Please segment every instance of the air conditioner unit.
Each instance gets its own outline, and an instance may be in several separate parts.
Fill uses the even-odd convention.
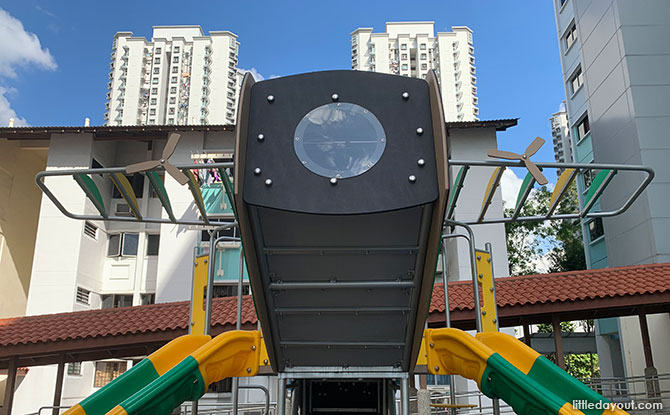
[[[130,208],[128,204],[124,203],[117,203],[115,207],[115,215],[118,216],[132,216],[132,213]]]

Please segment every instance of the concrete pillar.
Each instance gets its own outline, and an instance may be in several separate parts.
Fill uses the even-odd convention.
[[[13,403],[15,386],[16,386],[17,362],[15,357],[11,357],[9,361],[8,370],[8,374],[4,398],[4,403],[2,408],[0,412],[3,415],[11,415]]]
[[[430,391],[427,389],[419,389],[417,392],[417,403],[418,415],[430,415],[431,411],[430,402]]]
[[[56,415],[60,414],[60,411],[57,407],[61,406],[61,401],[63,385],[64,374],[65,368],[65,356],[64,354],[60,356],[57,371],[57,375],[56,379],[54,396],[53,403],[54,408],[51,414]]]
[[[560,317],[554,313],[552,316],[552,321],[554,336],[554,342],[556,358],[556,363],[561,369],[566,370],[563,347],[562,338],[562,332],[560,324]]]

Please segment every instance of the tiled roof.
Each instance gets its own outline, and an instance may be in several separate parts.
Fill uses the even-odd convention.
[[[662,263],[621,267],[513,277],[496,279],[496,300],[499,308],[528,305],[622,297],[643,294],[666,293],[670,292],[670,263]],[[450,310],[471,310],[475,307],[471,281],[457,281],[449,284]],[[436,284],[433,293],[430,312],[445,312],[443,284]]]
[[[631,297],[649,294],[670,294],[670,263],[657,264],[504,278],[496,280],[496,292],[499,311],[512,315],[526,306],[552,303],[557,305],[587,300]],[[135,334],[148,334],[160,332],[186,333],[189,316],[189,302],[176,302],[142,306],[0,319],[0,346],[14,346]],[[214,333],[234,328],[236,312],[236,297],[213,299],[212,329]],[[465,318],[472,319],[473,305],[472,286],[470,281],[460,281],[449,284],[450,308],[454,312],[465,311],[471,313]],[[435,283],[430,310],[431,314],[444,312],[444,292],[442,284]],[[257,320],[251,296],[245,296],[242,309],[242,324],[256,324]]]
[[[190,310],[189,303],[187,301],[143,306],[106,309],[0,319],[0,346],[30,344],[131,334],[138,334],[154,332],[185,331],[188,327]],[[227,326],[233,329],[236,321],[236,298],[218,298],[213,300],[212,324],[213,330]],[[256,317],[251,296],[245,296],[242,309],[242,323],[256,323]]]

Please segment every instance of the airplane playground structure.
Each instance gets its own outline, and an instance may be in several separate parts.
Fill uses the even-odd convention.
[[[66,412],[70,414],[169,414],[184,401],[197,401],[210,384],[229,377],[257,376],[260,367],[279,376],[278,415],[288,414],[286,394],[291,387],[293,413],[310,414],[365,413],[387,415],[398,413],[394,398],[400,390],[400,414],[409,415],[409,379],[420,364],[436,375],[458,375],[474,380],[486,397],[503,400],[521,415],[602,414],[603,410],[577,410],[570,403],[577,399],[600,404],[606,400],[517,339],[499,332],[490,249],[476,250],[472,227],[480,224],[607,217],[624,213],[652,180],[654,173],[648,167],[627,165],[535,163],[530,160],[545,141],[537,137],[522,155],[491,149],[489,160],[451,160],[437,78],[431,71],[426,80],[357,71],[324,71],[255,82],[250,73],[244,77],[239,105],[234,163],[173,165],[168,160],[178,144],[179,134],[170,134],[162,158],[126,167],[46,171],[38,174],[35,181],[63,214],[74,219],[202,226],[214,236],[219,231],[238,227],[261,331],[229,331],[212,338],[208,333],[212,302],[213,260],[197,262],[206,293],[194,286],[191,335],[178,337]],[[438,260],[447,262],[445,240],[458,236],[468,239],[477,332],[475,336],[449,327],[438,329],[425,329]],[[465,178],[472,168],[492,171],[479,214],[471,222],[454,221],[454,213]],[[200,189],[192,170],[217,169],[234,212],[230,218],[208,216]],[[511,216],[496,216],[488,210],[505,168],[522,166],[528,169]],[[69,212],[47,186],[45,177],[72,176],[98,212],[94,215]],[[617,210],[596,212],[593,206],[616,174],[635,174],[641,183]],[[546,184],[541,168],[563,168],[544,216],[523,216],[523,208],[535,183]],[[195,220],[174,215],[160,172],[164,171],[182,185],[187,185],[200,216]],[[163,216],[155,218],[142,216],[126,174],[145,174],[163,207]],[[555,213],[564,195],[579,172],[599,169],[576,213]],[[93,175],[111,180],[130,207],[132,216],[113,216],[107,209]],[[214,255],[216,245],[227,237],[210,238],[210,255]],[[205,297],[205,312],[199,305]]]

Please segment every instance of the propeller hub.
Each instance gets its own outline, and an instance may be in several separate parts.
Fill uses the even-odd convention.
[[[527,159],[527,155],[523,154],[525,155],[522,155],[522,157],[523,159]]]
[[[160,159],[161,164],[162,163],[165,163],[166,160],[164,159]]]

